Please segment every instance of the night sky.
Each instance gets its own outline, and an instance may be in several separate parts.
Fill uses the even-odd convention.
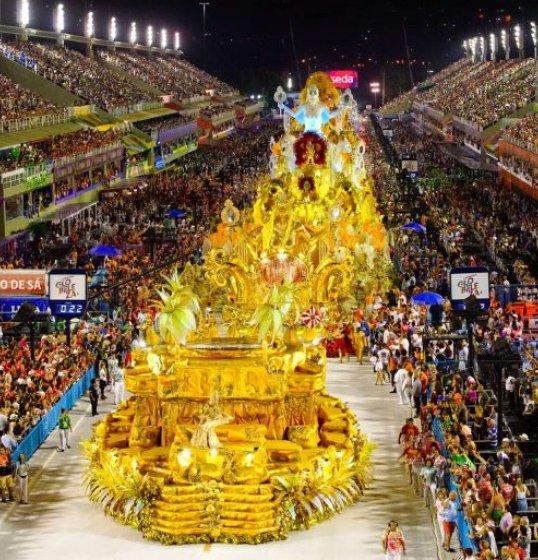
[[[263,82],[262,75],[275,73],[283,79],[291,72],[296,79],[298,66],[302,79],[310,71],[334,68],[356,68],[365,80],[375,77],[384,69],[404,86],[410,75],[407,66],[402,63],[405,53],[402,23],[406,24],[415,80],[422,79],[428,68],[439,69],[462,55],[461,44],[464,38],[521,23],[528,31],[528,21],[538,17],[538,0],[370,0],[327,0],[323,2],[300,0],[211,0],[207,10],[207,37],[204,51],[202,9],[197,0],[185,0],[149,2],[145,0],[64,0],[67,16],[67,32],[82,33],[84,13],[91,8],[95,13],[98,36],[106,36],[106,23],[113,14],[118,18],[121,33],[126,40],[130,21],[137,20],[140,35],[146,25],[151,24],[156,28],[168,27],[170,37],[174,30],[181,31],[183,49],[188,59],[245,88],[248,82]],[[31,0],[33,16],[31,27],[52,28],[52,1]],[[12,20],[15,0],[0,0],[2,4],[2,21]],[[291,45],[290,22],[294,33],[298,65]],[[526,34],[530,46],[530,33]]]

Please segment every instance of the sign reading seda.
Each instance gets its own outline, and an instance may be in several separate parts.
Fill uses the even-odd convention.
[[[27,270],[23,269],[7,270],[2,269],[0,272],[0,297],[9,296],[44,296],[46,293],[47,282],[46,281],[46,272],[42,270]]]
[[[358,88],[358,75],[356,71],[350,70],[334,70],[328,72],[329,75],[335,87],[344,89],[349,88]]]

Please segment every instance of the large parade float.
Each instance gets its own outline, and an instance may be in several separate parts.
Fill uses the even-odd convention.
[[[376,209],[355,103],[349,90],[340,96],[327,75],[318,72],[310,77],[295,109],[285,107],[286,94],[279,88],[274,96],[283,114],[283,135],[270,143],[270,173],[260,181],[256,203],[241,213],[229,200],[222,210],[220,226],[205,242],[203,265],[188,265],[165,280],[154,301],[158,311],[154,324],[147,327],[144,342],[134,353],[134,366],[126,370],[126,385],[132,397],[97,425],[92,439],[85,444],[89,462],[86,478],[90,499],[103,505],[105,512],[121,522],[138,528],[145,537],[169,544],[222,542],[237,543],[260,543],[284,538],[290,531],[308,527],[331,516],[359,499],[369,478],[369,446],[348,406],[326,392],[326,356],[322,342],[330,325],[341,324],[368,295],[383,288],[389,265],[385,230]]]

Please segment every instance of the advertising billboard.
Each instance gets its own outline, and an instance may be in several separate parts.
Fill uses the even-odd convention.
[[[44,296],[46,293],[46,271],[42,270],[19,269],[8,270],[3,268],[0,272],[0,297],[11,296],[21,297],[34,296]]]
[[[328,72],[329,75],[335,87],[344,89],[349,88],[358,88],[358,73],[353,70],[333,70]]]
[[[463,310],[465,306],[463,301],[472,295],[476,297],[484,310],[489,308],[489,292],[490,288],[489,283],[489,270],[484,267],[460,267],[454,268],[450,271],[450,296],[452,307],[456,310]]]

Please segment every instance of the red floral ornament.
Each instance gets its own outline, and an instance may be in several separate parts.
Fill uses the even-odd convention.
[[[305,132],[294,144],[294,151],[296,159],[296,165],[301,166],[310,163],[317,165],[324,165],[326,161],[327,145],[324,139],[314,132]]]

